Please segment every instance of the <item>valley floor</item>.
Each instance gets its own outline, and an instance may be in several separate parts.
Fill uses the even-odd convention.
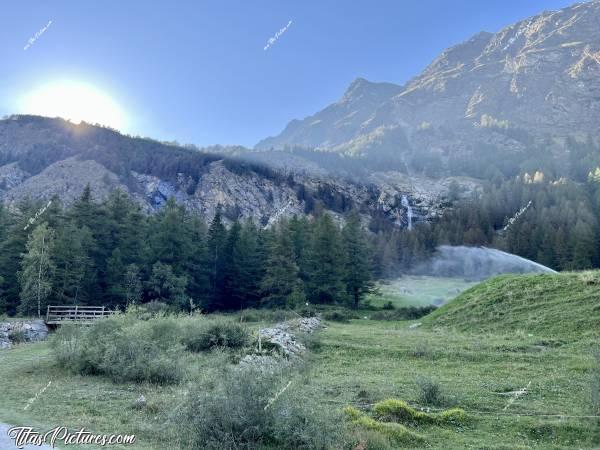
[[[510,335],[481,335],[409,328],[410,322],[374,322],[366,320],[355,320],[349,323],[329,323],[328,328],[320,332],[320,342],[313,351],[310,362],[294,387],[315,400],[323,411],[340,409],[348,405],[366,409],[375,402],[388,398],[402,399],[414,406],[420,406],[418,379],[429,379],[440,386],[446,401],[444,408],[456,404],[467,412],[471,422],[462,427],[444,427],[433,425],[408,426],[426,438],[425,448],[448,449],[547,449],[600,448],[600,418],[583,417],[591,415],[591,396],[592,342],[568,343],[517,332]],[[171,411],[176,410],[185,392],[184,386],[165,387],[133,384],[115,384],[104,378],[67,375],[53,365],[48,343],[20,345],[0,353],[0,421],[13,424],[30,425],[46,430],[61,425],[104,433],[136,434],[139,440],[134,449],[153,449],[172,448],[172,434],[165,423]],[[131,407],[142,393],[151,407],[139,412]],[[528,393],[511,402],[512,395],[504,395],[528,386]],[[199,356],[197,368],[209,367],[207,356]],[[35,399],[50,380],[52,385]],[[33,397],[31,407],[24,409]]]

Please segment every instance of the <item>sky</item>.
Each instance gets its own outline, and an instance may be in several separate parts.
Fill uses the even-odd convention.
[[[424,69],[440,52],[483,30],[492,32],[544,10],[557,10],[573,2],[561,0],[277,0],[158,1],[154,0],[53,1],[35,0],[16,2],[1,0],[0,27],[0,116],[15,113],[56,114],[56,109],[73,108],[87,118],[111,125],[129,134],[202,146],[216,144],[254,146],[260,139],[279,133],[291,119],[308,117],[341,97],[350,83],[357,78],[403,84]]]

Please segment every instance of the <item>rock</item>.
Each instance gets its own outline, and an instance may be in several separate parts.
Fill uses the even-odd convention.
[[[419,321],[418,323],[411,324],[409,327],[409,329],[414,329],[420,327],[422,325]]]
[[[18,333],[22,335],[24,342],[35,342],[47,339],[48,333],[48,329],[43,320],[39,319],[23,321],[19,320],[12,321],[0,322],[0,349],[11,347],[14,339],[10,337]]]
[[[285,356],[290,356],[297,355],[305,351],[304,345],[296,340],[294,336],[280,328],[274,327],[272,328],[266,328],[259,331],[261,339],[278,347]]]

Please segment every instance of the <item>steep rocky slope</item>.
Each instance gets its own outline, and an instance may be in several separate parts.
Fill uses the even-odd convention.
[[[148,139],[127,137],[109,129],[84,124],[76,125],[62,120],[30,116],[15,116],[0,121],[0,197],[5,204],[15,207],[26,198],[47,200],[57,195],[64,204],[71,204],[89,183],[95,198],[104,199],[112,189],[120,188],[136,198],[146,211],[151,212],[159,208],[171,197],[192,210],[200,212],[209,218],[213,216],[218,206],[222,207],[226,219],[252,217],[265,226],[295,214],[313,214],[323,209],[340,218],[353,207],[359,208],[366,224],[374,216],[383,217],[399,226],[407,225],[407,207],[402,205],[401,196],[408,195],[422,219],[438,215],[447,195],[447,186],[440,184],[430,192],[421,192],[418,199],[413,197],[411,181],[394,178],[393,182],[354,181],[329,175],[322,171],[291,171],[282,166],[267,167],[264,162],[250,162],[232,158],[241,149],[221,149],[230,156],[195,149],[164,144]]]
[[[600,130],[600,1],[596,0],[555,11],[548,11],[505,28],[496,33],[481,32],[465,42],[445,50],[419,75],[403,86],[355,80],[340,101],[301,121],[292,121],[280,135],[263,140],[255,147],[260,150],[277,149],[295,145],[352,155],[429,150],[445,154],[460,152],[476,152],[482,144],[493,145],[501,151],[524,151],[531,143],[543,140],[557,152],[567,136],[583,139],[590,135],[596,139]]]

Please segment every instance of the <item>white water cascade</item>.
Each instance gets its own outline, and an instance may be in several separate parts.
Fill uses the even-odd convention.
[[[412,208],[406,195],[402,195],[401,201],[401,205],[407,209],[407,218],[408,230],[412,230],[412,225],[413,213]]]

